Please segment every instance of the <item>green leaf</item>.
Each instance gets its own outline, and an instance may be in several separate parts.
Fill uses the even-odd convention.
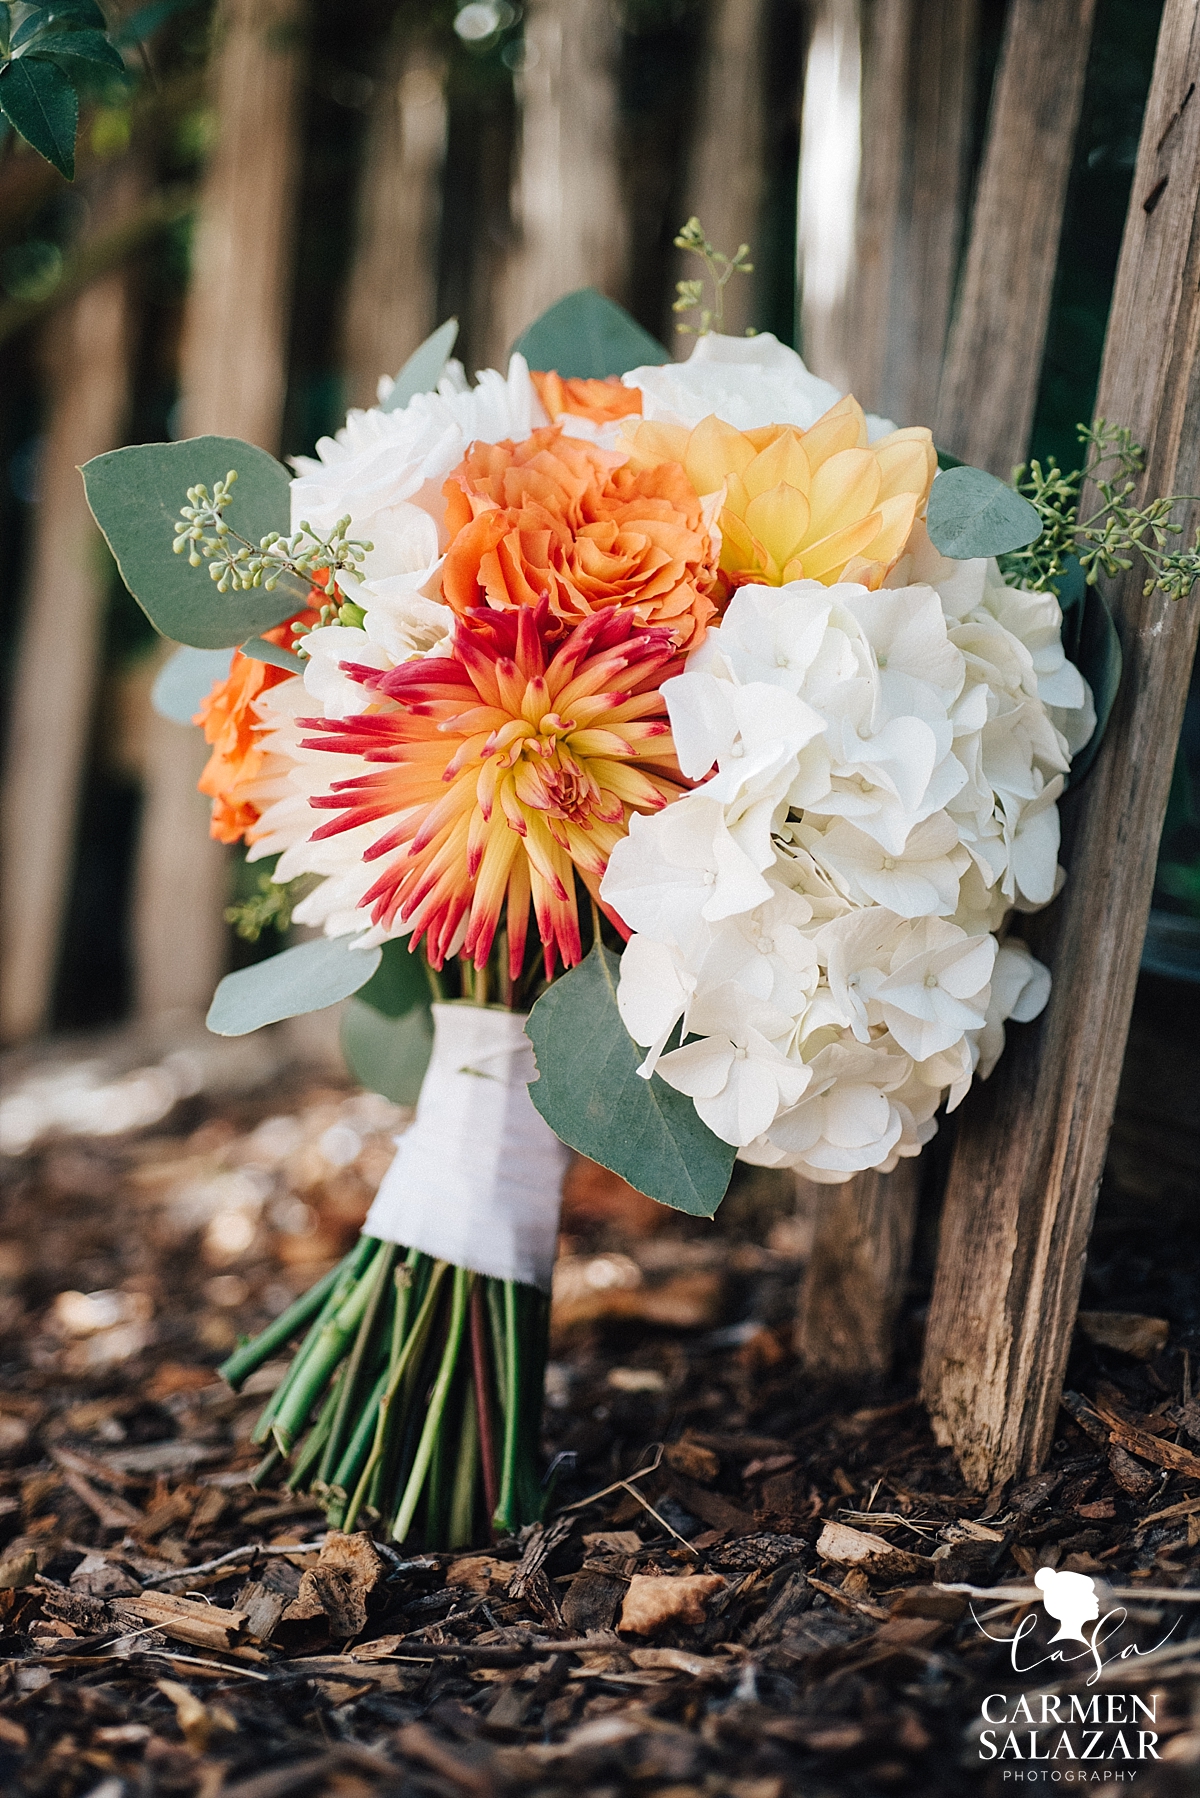
[[[357,992],[375,973],[381,958],[378,946],[360,950],[350,946],[355,939],[320,937],[298,945],[257,964],[226,976],[218,985],[205,1022],[212,1033],[228,1036],[242,1035],[287,1018],[325,1008]]]
[[[53,3],[35,7],[27,15],[13,35],[13,49],[29,42],[33,37],[58,30],[94,29],[102,33],[106,30],[106,20],[99,6],[92,0],[53,0]]]
[[[728,1186],[737,1150],[718,1139],[698,1117],[691,1099],[668,1086],[657,1074],[647,1081],[636,1072],[644,1056],[626,1032],[616,1004],[619,958],[598,943],[582,964],[553,983],[535,1005],[525,1028],[535,1052],[540,1077],[528,1087],[533,1104],[564,1143],[619,1174],[643,1193],[693,1216],[713,1216]]]
[[[401,409],[417,394],[434,391],[457,338],[459,327],[457,318],[450,318],[431,334],[408,359],[398,374],[391,392],[380,408],[388,413]]]
[[[240,645],[241,652],[248,657],[283,669],[292,674],[302,674],[306,665],[304,660],[296,653],[255,635]]]
[[[552,306],[518,338],[512,349],[524,356],[531,369],[556,371],[564,378],[600,378],[623,374],[645,364],[659,365],[671,361],[670,354],[627,311],[591,287],[569,294]]]
[[[178,442],[146,444],[108,452],[89,461],[82,470],[88,502],[116,560],[124,582],[156,628],[165,636],[201,649],[233,646],[293,615],[305,603],[294,587],[283,582],[272,592],[262,588],[220,594],[205,565],[192,569],[186,555],[173,554],[173,528],[190,486],[202,481],[210,490],[233,468],[239,476],[226,517],[233,530],[256,544],[269,530],[290,530],[289,471],[261,449],[237,439],[207,436]]]
[[[46,58],[75,60],[99,65],[125,73],[125,64],[119,53],[109,42],[102,32],[94,30],[69,30],[45,35],[37,40],[36,47],[26,53]]]
[[[74,148],[78,111],[78,98],[67,74],[54,63],[25,56],[0,68],[0,110],[25,140],[69,180],[74,179]]]
[[[1110,610],[1097,586],[1087,586],[1080,611],[1077,643],[1072,658],[1091,687],[1097,718],[1096,727],[1091,738],[1072,761],[1069,780],[1073,788],[1086,776],[1097,755],[1110,719],[1119,687],[1123,664],[1121,644]]]
[[[359,993],[359,998],[389,1018],[396,1019],[406,1015],[418,1006],[429,1004],[431,993],[422,951],[410,952],[408,938],[390,940],[382,945],[382,959],[377,971]]]
[[[1037,510],[1012,488],[985,471],[961,464],[938,475],[933,482],[927,509],[927,531],[936,548],[946,556],[961,560],[996,556],[1027,546],[1040,535],[1042,526]]]
[[[415,1105],[432,1052],[433,1031],[429,1006],[415,1008],[399,1019],[387,1017],[359,997],[350,1000],[341,1023],[341,1045],[349,1072],[362,1086],[377,1092],[397,1104]]]
[[[155,711],[167,719],[182,724],[190,724],[201,703],[208,695],[215,681],[224,679],[228,673],[232,655],[229,649],[206,650],[184,647],[177,650],[159,671],[151,690],[151,702]]]

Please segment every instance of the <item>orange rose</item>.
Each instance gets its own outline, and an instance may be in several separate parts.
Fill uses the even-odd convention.
[[[601,379],[563,378],[554,371],[531,371],[531,378],[547,415],[555,422],[564,413],[602,424],[642,413],[642,396],[639,390],[624,387],[617,376]]]
[[[704,523],[700,501],[682,466],[669,460],[634,470],[623,459],[547,426],[522,443],[475,444],[444,485],[450,541],[442,576],[443,597],[459,615],[479,606],[500,610],[535,605],[547,598],[560,635],[603,608],[632,611],[641,623],[668,626],[678,648],[695,647],[717,609],[710,597],[716,574],[712,541]]]
[[[286,670],[247,656],[235,648],[228,676],[216,683],[192,720],[203,727],[205,739],[213,750],[197,784],[199,791],[213,799],[210,835],[221,843],[250,842],[262,810],[249,795],[263,778],[267,757],[261,746],[255,702],[266,691],[290,677]],[[308,609],[280,625],[262,633],[264,639],[286,649],[294,647],[293,626],[298,623],[316,623],[319,613]]]

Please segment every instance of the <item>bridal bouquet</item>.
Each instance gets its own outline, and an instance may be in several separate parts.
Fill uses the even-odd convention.
[[[1064,655],[1056,597],[1006,586],[993,557],[1030,543],[1040,524],[1029,503],[980,470],[939,468],[930,432],[868,417],[772,337],[703,336],[679,365],[611,303],[588,291],[561,302],[521,339],[507,369],[466,382],[446,326],[293,475],[252,446],[217,437],[118,451],[87,465],[88,496],[129,586],[162,632],[185,645],[159,680],[160,704],[204,725],[214,834],[273,861],[264,900],[320,934],[221,982],[209,1026],[234,1034],[349,997],[347,1059],[361,1079],[418,1103],[353,1253],[224,1368],[232,1384],[307,1331],[257,1430],[290,1487],[323,1493],[333,1526],[379,1517],[397,1539],[456,1546],[539,1515],[538,1423],[564,1144],[590,1155],[670,1205],[711,1216],[740,1157],[835,1181],[914,1153],[1002,1050],[1005,1020],[1036,1015],[1050,979],[1008,926],[1057,891],[1058,796],[1095,719],[1086,682]]]

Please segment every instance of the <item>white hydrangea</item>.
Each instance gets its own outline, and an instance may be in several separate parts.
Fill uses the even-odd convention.
[[[1063,654],[1057,602],[1005,587],[993,562],[947,562],[920,527],[884,589],[803,581],[780,587],[744,586],[666,694],[681,767],[700,785],[658,816],[639,819],[614,851],[600,891],[634,933],[623,957],[618,1003],[629,1034],[649,1051],[642,1067],[691,1097],[702,1120],[750,1162],[797,1167],[812,1179],[832,1183],[917,1153],[934,1131],[939,1104],[958,1105],[976,1074],[986,1078],[1003,1047],[1005,1020],[1034,1018],[1048,997],[1049,976],[1020,940],[1002,935],[1010,914],[1044,905],[1059,887],[1057,803],[1072,756],[1095,722],[1086,683]]]

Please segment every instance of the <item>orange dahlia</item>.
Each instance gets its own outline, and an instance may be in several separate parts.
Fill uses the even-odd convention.
[[[546,412],[552,421],[557,421],[564,413],[600,424],[608,423],[642,413],[642,396],[639,389],[625,387],[616,376],[600,379],[564,378],[554,371],[531,371],[530,377]]]
[[[266,757],[261,745],[256,703],[262,694],[290,677],[286,670],[247,656],[235,648],[228,675],[215,683],[192,720],[203,727],[206,742],[212,746],[212,753],[198,781],[198,790],[213,800],[209,835],[229,845],[245,838],[250,842],[261,812],[251,795],[264,775]],[[294,644],[293,625],[316,622],[319,613],[309,609],[280,625],[262,633],[265,640],[290,650]]]
[[[714,551],[697,493],[679,463],[658,459],[652,467],[631,468],[624,457],[567,436],[552,425],[536,431],[525,442],[475,443],[444,485],[450,541],[442,576],[442,596],[460,616],[479,606],[501,611],[548,602],[551,625],[561,634],[600,611],[629,610],[637,623],[666,626],[678,647],[695,647],[716,609],[710,596],[716,577]]]
[[[683,666],[668,630],[640,627],[632,613],[607,607],[557,641],[554,617],[546,600],[505,613],[468,612],[459,624],[450,654],[416,658],[385,672],[345,662],[342,669],[393,707],[340,720],[301,719],[301,727],[322,733],[304,744],[382,764],[377,770],[335,784],[311,803],[341,814],[313,833],[313,840],[390,816],[396,823],[365,854],[384,865],[362,902],[377,925],[390,926],[399,915],[436,968],[460,949],[484,967],[505,908],[511,978],[522,972],[531,902],[550,978],[558,955],[567,968],[581,959],[575,871],[594,898],[614,844],[626,834],[631,812],[655,813],[684,790],[659,685]]]

